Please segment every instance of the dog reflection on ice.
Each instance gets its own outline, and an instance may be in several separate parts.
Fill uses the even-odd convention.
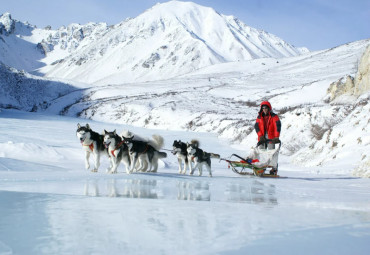
[[[256,180],[251,180],[232,183],[227,181],[223,186],[218,186],[217,190],[211,190],[212,182],[206,181],[182,180],[177,180],[171,181],[167,180],[145,179],[138,178],[134,179],[119,179],[114,178],[105,180],[87,180],[84,187],[84,195],[89,196],[114,197],[121,198],[148,199],[161,199],[178,200],[201,201],[220,201],[238,203],[261,204],[271,206],[278,205],[276,194],[276,186],[269,184],[265,184]]]
[[[189,200],[206,201],[210,201],[211,196],[209,186],[210,185],[206,182],[202,182],[200,181],[196,182],[182,181],[178,181],[177,184],[178,192],[177,199],[180,200]]]
[[[254,204],[263,204],[276,205],[278,204],[277,199],[275,195],[276,189],[274,185],[266,185],[261,182],[257,181],[253,181],[248,185],[244,185],[246,184],[241,185],[237,183],[231,183],[227,185],[225,194],[227,195],[227,200],[234,202],[242,202]]]
[[[158,188],[156,180],[138,179],[127,179],[121,180],[111,179],[106,181],[106,189],[99,188],[98,181],[95,180],[91,181],[87,181],[84,188],[84,195],[91,196],[99,196],[118,197],[135,198],[158,199]]]

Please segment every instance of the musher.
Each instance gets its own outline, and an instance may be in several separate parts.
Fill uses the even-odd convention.
[[[257,117],[255,125],[255,129],[258,136],[258,140],[261,144],[259,148],[271,150],[275,149],[275,144],[280,142],[279,138],[281,129],[281,122],[277,114],[275,114],[272,110],[271,104],[267,101],[263,101],[261,104],[260,110]],[[273,168],[270,170],[270,174],[277,174],[277,168]],[[273,140],[267,143],[266,140],[268,139]]]

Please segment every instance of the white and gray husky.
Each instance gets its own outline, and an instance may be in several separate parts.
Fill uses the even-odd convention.
[[[120,136],[117,135],[115,130],[112,132],[108,132],[104,129],[104,142],[103,142],[108,151],[108,153],[111,163],[111,167],[106,171],[109,173],[117,173],[117,169],[121,161],[123,162],[126,168],[126,173],[129,174],[133,171],[129,170],[130,163],[130,159],[127,145],[125,143]]]
[[[200,177],[202,174],[202,170],[204,164],[209,172],[209,176],[212,177],[211,164],[211,158],[220,158],[219,154],[210,153],[206,152],[199,148],[199,142],[195,140],[194,140],[189,144],[188,142],[187,144],[188,160],[190,172],[190,175],[194,175],[193,174],[196,168],[198,168],[199,174]],[[191,162],[194,162],[194,165],[192,169]]]
[[[133,171],[136,165],[139,158],[145,158],[145,160],[148,164],[148,172],[157,172],[158,166],[158,160],[161,158],[167,158],[167,153],[158,151],[162,148],[164,141],[162,137],[158,135],[153,135],[153,140],[145,141],[135,140],[134,138],[135,136],[130,137],[126,137],[122,136],[123,139],[128,147],[129,153],[131,158],[131,162],[130,171],[131,173]]]
[[[86,126],[82,126],[79,124],[77,124],[77,129],[76,134],[81,143],[82,147],[85,152],[85,168],[88,170],[90,167],[89,159],[91,154],[94,156],[94,168],[90,171],[94,172],[98,172],[98,169],[100,165],[100,159],[101,153],[102,153],[106,154],[106,150],[103,144],[103,135],[101,135],[95,132],[90,128],[89,124],[86,124]]]

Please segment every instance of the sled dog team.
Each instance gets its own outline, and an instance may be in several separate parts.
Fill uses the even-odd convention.
[[[97,172],[100,165],[100,158],[102,154],[108,156],[110,163],[107,172],[112,174],[117,173],[117,169],[121,162],[125,165],[125,169],[127,174],[134,172],[157,172],[159,159],[167,157],[167,153],[159,151],[163,148],[164,141],[163,137],[154,134],[150,140],[142,138],[134,134],[129,131],[125,131],[118,135],[115,130],[111,132],[104,130],[103,135],[92,130],[87,123],[85,127],[78,124],[76,134],[85,152],[85,168],[89,170],[90,166],[89,160],[91,153],[94,158],[94,168],[90,171]],[[211,158],[220,158],[220,155],[206,152],[199,148],[199,141],[193,140],[189,143],[185,143],[180,141],[174,140],[172,154],[177,156],[180,174],[186,174],[187,167],[191,176],[197,168],[201,177],[203,166],[207,168],[210,177],[212,176],[211,167]]]

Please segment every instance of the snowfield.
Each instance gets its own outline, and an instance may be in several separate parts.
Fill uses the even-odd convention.
[[[214,177],[179,175],[176,158],[168,152],[168,157],[161,162],[158,173],[135,173],[127,176],[121,164],[116,175],[105,174],[109,159],[103,157],[99,173],[92,173],[84,169],[84,154],[75,132],[80,119],[20,112],[12,110],[1,110],[0,115],[0,204],[0,254],[148,254],[272,254],[361,254],[367,254],[370,234],[370,179],[357,178],[344,174],[322,174],[319,168],[300,169],[290,164],[287,157],[282,156],[279,161],[280,175],[288,178],[272,179],[240,176],[232,172],[224,161],[212,160]],[[128,129],[146,138],[158,133],[165,138],[165,149],[171,149],[173,140],[180,139],[187,141],[197,137],[206,151],[220,153],[223,158],[235,153],[242,155],[249,150],[243,146],[236,147],[210,133],[205,133],[146,129],[109,123],[88,121],[95,131]]]

